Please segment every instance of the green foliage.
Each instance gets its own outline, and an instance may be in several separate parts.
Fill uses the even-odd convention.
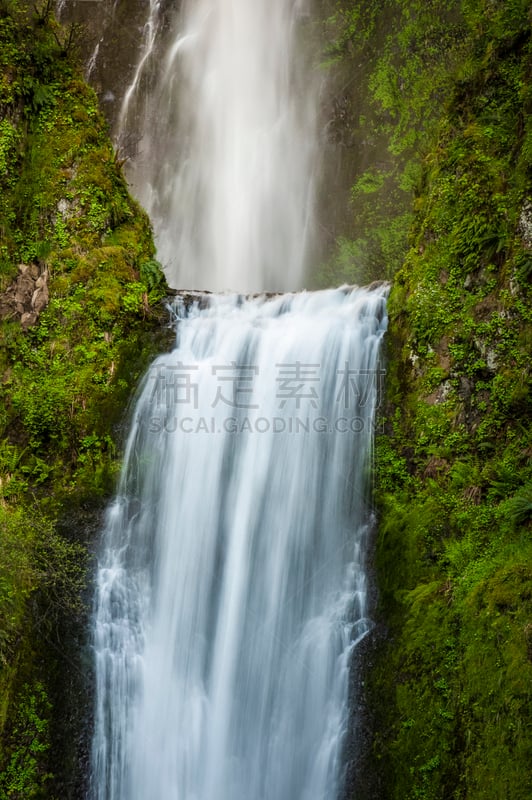
[[[353,157],[354,183],[351,193],[352,223],[350,234],[353,256],[350,267],[346,264],[344,239],[340,242],[329,263],[316,278],[318,285],[345,282],[357,282],[362,274],[366,281],[392,277],[403,261],[408,245],[408,233],[413,217],[411,209],[413,196],[420,188],[423,162],[435,140],[454,72],[464,59],[466,29],[459,0],[409,0],[390,0],[386,2],[353,0],[347,3],[338,1],[325,23],[325,35],[328,43],[325,49],[326,64],[332,76],[341,75],[347,106],[347,121],[353,145],[362,150],[360,158]]]
[[[140,278],[147,288],[149,292],[158,293],[164,292],[165,284],[161,266],[155,259],[149,259],[141,263],[140,268]]]
[[[7,175],[8,165],[10,164],[16,146],[18,141],[18,135],[16,127],[10,123],[8,119],[3,119],[0,123],[0,172],[5,178]]]
[[[45,788],[46,784],[52,776],[42,771],[43,757],[50,748],[49,733],[49,717],[51,706],[44,686],[38,682],[34,686],[24,685],[17,699],[16,714],[12,721],[10,734],[13,745],[3,770],[0,774],[0,797],[16,800],[34,800],[48,796]]]
[[[21,525],[23,514],[7,511],[0,506],[0,520],[2,532],[0,543],[0,664],[6,665],[13,652],[13,647],[20,624],[25,612],[26,602],[34,586],[34,571],[31,564],[32,540],[30,531]]]
[[[529,484],[514,495],[507,504],[506,510],[513,523],[517,526],[525,523],[532,519],[532,484]]]
[[[33,606],[33,614],[40,625],[54,626],[62,614],[78,615],[82,612],[81,593],[85,587],[86,550],[79,544],[66,540],[57,533],[54,519],[47,517],[39,506],[13,509],[8,506],[0,506],[0,523],[3,535],[0,544],[0,665],[6,666],[16,653],[17,637],[27,612],[27,601],[34,593],[39,593],[39,603]]]
[[[467,34],[460,43],[462,62],[451,69],[449,88],[432,146],[425,156],[407,257],[396,277],[391,296],[386,436],[378,440],[376,458],[378,498],[381,520],[377,551],[381,613],[389,628],[389,639],[382,644],[369,679],[376,715],[375,766],[382,773],[381,798],[483,800],[509,797],[524,800],[530,796],[532,670],[530,620],[532,609],[531,538],[530,364],[529,353],[532,330],[530,284],[523,280],[523,267],[530,255],[521,220],[529,196],[532,161],[525,120],[530,110],[530,19],[522,2],[490,3],[477,0],[461,4]],[[378,90],[392,112],[393,84],[387,81]]]
[[[70,746],[70,731],[56,732],[66,716],[72,726],[72,699],[60,697],[54,680],[64,688],[67,681],[53,677],[66,668],[64,630],[79,645],[86,610],[84,600],[87,559],[86,527],[98,525],[100,509],[113,488],[118,465],[115,437],[127,400],[149,357],[162,347],[160,328],[165,281],[155,257],[150,225],[146,215],[129,196],[93,91],[83,82],[73,56],[75,30],[64,31],[54,19],[50,2],[38,7],[0,0],[0,292],[5,292],[17,275],[20,262],[47,279],[49,300],[35,324],[23,329],[19,316],[0,320],[0,631],[0,797],[19,798],[62,796],[50,774],[62,768],[61,753]],[[77,648],[70,660],[81,658]]]

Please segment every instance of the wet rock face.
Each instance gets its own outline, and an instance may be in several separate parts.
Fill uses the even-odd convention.
[[[386,162],[386,144],[375,136],[366,84],[368,66],[360,63],[360,57],[352,53],[328,71],[323,83],[319,107],[321,146],[320,184],[318,195],[318,212],[321,243],[319,255],[324,257],[334,248],[337,236],[354,236],[356,215],[352,208],[351,189],[355,178],[372,164]],[[109,123],[120,159],[133,159],[138,155],[141,135],[132,121],[118,136],[118,121],[124,97],[134,78],[148,32],[147,24],[150,5],[149,0],[85,0],[81,2],[58,0],[58,17],[63,24],[79,26],[76,38],[88,81],[97,92],[101,107]],[[317,61],[325,58],[326,36],[320,28],[335,9],[335,0],[316,0],[308,3],[314,22],[304,31]],[[174,25],[182,0],[161,0],[158,15],[159,24],[158,37],[163,43]],[[140,94],[150,92],[154,78],[147,63],[142,72]],[[369,120],[362,131],[359,119]]]
[[[20,263],[18,267],[19,273],[7,290],[0,294],[0,320],[18,320],[24,329],[31,327],[37,322],[40,314],[49,302],[48,281],[49,275],[46,268],[41,269],[37,264],[28,265]]]
[[[527,200],[524,204],[521,211],[518,228],[522,238],[524,246],[528,249],[532,249],[532,202]]]
[[[123,3],[117,4],[109,0],[94,0],[90,2],[71,3],[66,0],[60,0],[57,12],[58,19],[66,26],[75,25],[78,29],[77,40],[82,60],[85,66],[85,76],[96,90],[102,107],[112,127],[119,111],[122,98],[131,79],[142,43],[142,37],[145,13],[145,4],[136,0],[127,0]]]
[[[98,94],[101,106],[110,124],[112,130],[116,135],[116,124],[124,96],[134,76],[136,67],[141,56],[145,37],[150,3],[145,0],[124,0],[118,4],[115,0],[86,0],[82,2],[72,2],[68,0],[59,0],[57,14],[62,24],[78,26],[76,39],[85,68],[85,76]],[[168,28],[170,15],[180,4],[180,0],[162,0],[159,13],[160,23],[164,31]],[[131,156],[135,145],[135,141],[120,143],[125,156]]]

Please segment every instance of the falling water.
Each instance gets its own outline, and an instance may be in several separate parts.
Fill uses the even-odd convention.
[[[236,294],[213,297],[208,306],[179,312],[176,349],[154,361],[139,390],[117,497],[108,512],[96,581],[94,644],[96,659],[96,705],[92,757],[91,800],[337,800],[341,788],[350,655],[369,629],[364,554],[370,519],[367,497],[374,417],[379,390],[378,351],[386,324],[385,289],[344,289],[249,299]],[[298,45],[305,0],[184,0],[178,11],[150,0],[142,50],[119,117],[122,134],[140,121],[141,140],[129,176],[155,223],[159,256],[173,286],[240,291],[300,289],[310,244],[315,154],[315,87]]]
[[[368,631],[364,553],[368,527],[367,480],[379,383],[378,352],[386,324],[385,290],[340,290],[248,300],[220,297],[204,310],[195,309],[179,322],[177,348],[154,361],[143,382],[136,405],[118,495],[108,513],[103,552],[98,570],[95,627],[97,666],[97,708],[93,752],[93,798],[106,800],[336,800],[341,782],[342,744],[346,728],[349,657],[355,645]]]
[[[139,140],[127,174],[134,190],[153,221],[159,255],[171,287],[248,292],[294,290],[304,286],[304,268],[311,245],[314,176],[316,171],[316,80],[303,52],[301,30],[306,14],[306,0],[184,0],[179,10],[167,11],[164,24],[160,0],[150,0],[143,47],[120,113],[118,140],[128,141],[136,128]]]
[[[93,51],[87,62],[85,72],[85,80],[89,81],[94,70],[98,59],[99,52],[100,46],[103,40],[103,37],[98,40],[95,46]]]

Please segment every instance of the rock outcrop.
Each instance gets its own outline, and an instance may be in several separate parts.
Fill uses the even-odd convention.
[[[48,282],[49,274],[46,267],[41,268],[36,264],[29,265],[21,263],[18,267],[18,274],[16,278],[4,292],[0,294],[0,320],[19,320],[24,330],[36,324],[41,312],[45,309],[49,301]]]

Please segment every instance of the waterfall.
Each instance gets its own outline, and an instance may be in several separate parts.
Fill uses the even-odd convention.
[[[375,412],[380,390],[379,347],[386,326],[385,287],[246,297],[247,292],[300,290],[311,244],[316,146],[316,86],[300,43],[305,0],[184,0],[176,9],[157,0],[148,0],[143,48],[122,105],[119,136],[128,137],[137,125],[141,138],[128,175],[154,222],[159,256],[171,284],[180,288],[239,291],[178,309],[176,348],[153,362],[138,391],[117,496],[108,510],[97,570],[94,613],[95,707],[90,798],[98,800],[337,800],[342,787],[351,652],[369,630],[364,546],[372,522],[367,498]]]
[[[119,116],[118,141],[128,142],[137,130],[138,141],[127,173],[133,189],[153,221],[159,257],[171,287],[245,292],[297,290],[304,285],[304,269],[312,243],[314,180],[317,169],[316,132],[317,83],[300,39],[307,13],[305,0],[187,0],[164,12],[160,0],[150,0],[142,50]]]
[[[336,800],[342,779],[342,745],[347,723],[348,670],[351,651],[369,630],[364,555],[369,523],[367,474],[371,464],[374,414],[379,395],[379,347],[386,325],[385,288],[333,290],[265,298],[217,297],[202,311],[196,306],[178,321],[176,349],[158,358],[149,369],[137,396],[118,494],[108,513],[98,572],[94,628],[97,703],[93,751],[92,798],[106,800]]]

